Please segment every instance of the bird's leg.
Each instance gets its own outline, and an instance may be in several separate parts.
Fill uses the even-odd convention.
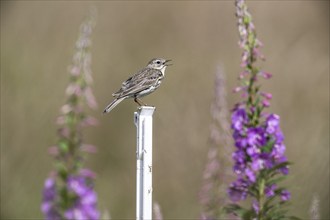
[[[140,106],[146,106],[146,104],[141,101],[141,100],[136,97],[135,96],[134,101]]]

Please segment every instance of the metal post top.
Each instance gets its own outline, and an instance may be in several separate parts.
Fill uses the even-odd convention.
[[[141,106],[139,107],[138,108],[138,112],[137,110],[136,114],[146,116],[152,116],[156,108],[152,106]]]

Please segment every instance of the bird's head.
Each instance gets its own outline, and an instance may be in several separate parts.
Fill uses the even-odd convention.
[[[161,58],[155,58],[150,61],[149,62],[147,66],[147,67],[155,69],[162,70],[166,68],[168,66],[173,64],[167,63],[171,61],[172,60],[168,60]]]

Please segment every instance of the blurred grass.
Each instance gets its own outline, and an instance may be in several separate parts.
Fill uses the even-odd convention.
[[[94,4],[98,9],[98,20],[93,36],[93,62],[94,90],[100,106],[100,111],[91,113],[101,121],[99,127],[87,129],[85,140],[98,146],[99,153],[89,158],[88,165],[99,174],[95,188],[98,192],[101,210],[108,209],[113,218],[135,218],[135,129],[132,117],[137,105],[132,101],[124,102],[108,115],[101,116],[102,108],[110,101],[111,95],[130,74],[142,67],[153,57],[172,58],[174,65],[168,68],[166,78],[159,90],[143,100],[147,103],[157,107],[154,122],[154,199],[159,202],[165,218],[197,218],[200,210],[197,200],[206,154],[210,120],[209,107],[213,97],[213,83],[216,66],[222,62],[227,74],[228,88],[234,87],[239,70],[240,51],[237,45],[237,34],[233,3],[225,1],[164,1],[160,2],[144,1],[140,2],[130,1],[99,1]],[[70,63],[79,26],[91,3],[83,1],[1,1],[1,189],[1,219],[26,218],[42,218],[39,210],[43,181],[52,167],[52,160],[47,154],[47,148],[56,142],[56,127],[53,123],[64,100],[64,90],[68,81],[67,67]],[[282,117],[282,127],[285,133],[289,159],[294,162],[289,179],[286,183],[293,194],[292,212],[303,218],[308,218],[308,210],[314,193],[320,194],[321,217],[329,219],[329,34],[329,1],[252,1],[248,3],[257,28],[258,35],[265,45],[264,52],[268,61],[262,64],[263,69],[274,74],[274,78],[263,84],[263,89],[273,93],[272,110]],[[234,104],[238,96],[229,93],[229,107]]]

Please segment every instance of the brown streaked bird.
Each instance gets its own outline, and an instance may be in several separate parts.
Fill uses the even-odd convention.
[[[104,109],[103,113],[108,113],[116,106],[122,101],[127,98],[134,98],[134,101],[139,105],[145,105],[139,98],[147,95],[155,91],[161,84],[162,80],[165,76],[165,70],[167,66],[172,65],[167,62],[172,61],[161,58],[154,58],[148,63],[146,67],[139,71],[122,83],[121,88],[116,92],[111,95],[116,98]]]

